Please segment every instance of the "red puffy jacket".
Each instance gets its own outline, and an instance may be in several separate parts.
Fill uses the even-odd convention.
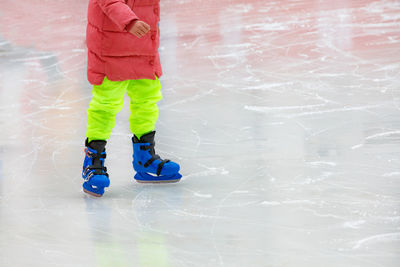
[[[159,40],[158,24],[160,17],[160,0],[89,0],[87,33],[86,40],[88,48],[88,79],[91,84],[101,85],[105,76],[110,80],[115,81],[119,81],[135,79],[155,79],[155,74],[158,78],[162,75],[162,71],[158,52]],[[139,38],[128,32],[127,27],[132,21],[137,19],[141,20],[150,25],[151,29],[144,37]]]

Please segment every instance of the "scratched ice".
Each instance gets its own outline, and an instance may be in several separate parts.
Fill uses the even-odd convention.
[[[161,115],[158,124],[157,148],[160,155],[181,162],[184,178],[180,184],[157,186],[138,185],[133,180],[127,106],[120,114],[108,146],[111,186],[102,199],[91,198],[81,192],[81,169],[87,107],[91,97],[91,88],[86,79],[85,29],[87,1],[0,0],[0,266],[187,266],[396,267],[400,262],[400,2],[395,0],[324,1],[288,0],[277,1],[201,0],[162,0],[161,43],[160,50],[164,72],[162,79],[164,99],[160,104]]]

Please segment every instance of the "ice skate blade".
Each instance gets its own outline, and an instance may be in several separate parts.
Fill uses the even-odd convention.
[[[175,183],[181,180],[182,176],[182,175],[178,173],[170,175],[157,176],[146,173],[136,173],[136,174],[134,177],[135,180],[140,183],[151,183],[155,184],[166,183]]]
[[[135,179],[138,183],[147,184],[161,184],[172,183],[176,183],[180,181],[182,179],[168,180],[158,180],[160,181],[152,180],[139,180]]]
[[[102,197],[102,195],[100,194],[94,193],[85,189],[83,189],[84,192],[92,196],[97,197]]]

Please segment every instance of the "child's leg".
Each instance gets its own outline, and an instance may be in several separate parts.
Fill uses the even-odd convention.
[[[131,108],[130,124],[131,130],[135,137],[132,138],[134,154],[133,166],[136,172],[135,179],[139,182],[148,183],[173,182],[177,182],[183,177],[179,173],[180,165],[169,160],[163,159],[155,153],[155,144],[154,140],[155,134],[154,128],[158,117],[158,111],[157,102],[161,100],[162,96],[161,91],[161,86],[159,81],[156,77],[155,81],[147,79],[131,81],[128,90],[128,94],[131,99],[130,109]]]
[[[123,107],[123,98],[126,92],[129,82],[130,81],[111,81],[105,78],[102,84],[93,86],[93,97],[89,105],[88,111],[88,120],[86,136],[87,136],[89,142],[93,140],[106,140],[110,137],[111,131],[115,125],[115,117],[118,112],[120,112]]]
[[[106,153],[105,149],[106,141],[110,136],[111,131],[115,124],[115,116],[123,108],[123,98],[129,82],[128,81],[116,82],[111,81],[105,78],[102,84],[93,86],[93,97],[89,105],[88,114],[87,134],[86,132],[87,139],[85,142],[85,159],[83,165],[82,177],[84,180],[83,187],[85,192],[94,196],[98,197],[102,196],[104,192],[104,188],[109,186],[110,182],[105,164]]]
[[[150,132],[154,130],[158,117],[158,108],[157,104],[162,98],[161,89],[161,85],[157,77],[155,80],[147,79],[131,80],[127,90],[127,92],[130,98],[130,106],[131,114],[129,119],[131,132],[139,138],[143,135]]]

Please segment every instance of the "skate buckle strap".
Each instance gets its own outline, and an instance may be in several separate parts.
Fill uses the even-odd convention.
[[[149,144],[151,145],[141,145],[140,148],[142,150],[147,150],[152,148],[153,146],[154,148],[154,144]]]
[[[170,162],[170,160],[166,159],[164,160],[158,165],[157,172],[157,176],[160,176],[161,172],[162,169],[164,164]]]
[[[87,174],[90,169],[89,167],[91,166],[87,166],[84,170],[83,172],[85,176],[86,174],[87,176]]]
[[[109,177],[108,173],[107,172],[107,168],[105,167],[101,167],[87,166],[84,172],[84,175],[88,174],[87,175],[85,179],[84,179],[86,182],[90,180],[94,175],[106,175],[104,176]]]
[[[89,170],[95,170],[91,173],[93,173],[97,175],[104,175],[108,176],[107,172],[107,168],[102,166],[98,166],[98,167],[91,165],[93,166],[87,166],[91,169]]]
[[[84,169],[83,174],[86,176],[85,181],[89,181],[94,175],[104,175],[108,177],[107,169],[104,165],[103,167],[104,160],[106,157],[106,153],[104,152],[100,152],[100,153],[96,151],[96,153],[91,151],[86,147],[84,151],[87,157],[92,159],[92,165],[87,165]]]
[[[95,156],[95,153],[91,152],[88,148],[85,148],[84,151],[87,157],[92,158]]]
[[[85,148],[84,151],[87,157],[91,158],[95,158],[96,157],[105,159],[106,158],[106,154],[104,152],[100,153],[96,153],[92,152],[87,148]]]
[[[90,172],[86,177],[84,180],[86,182],[87,182],[91,179],[94,174],[94,172]]]
[[[160,176],[164,164],[170,162],[170,160],[166,159],[165,160],[161,160],[161,157],[158,155],[154,153],[154,149],[155,143],[147,143],[150,145],[140,145],[140,149],[143,150],[149,150],[150,155],[152,156],[143,166],[146,168],[150,166],[155,160],[159,160],[162,161],[158,164],[157,171],[157,176]],[[139,165],[141,165],[141,163],[139,160]]]
[[[157,155],[154,156],[146,162],[143,166],[146,168],[150,166],[155,160],[160,159],[161,158]]]

